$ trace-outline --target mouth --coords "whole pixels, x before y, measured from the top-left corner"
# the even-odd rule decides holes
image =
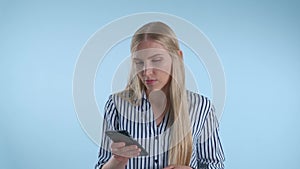
[[[151,79],[147,80],[145,80],[145,83],[148,85],[153,85],[156,81],[157,83],[157,80]]]

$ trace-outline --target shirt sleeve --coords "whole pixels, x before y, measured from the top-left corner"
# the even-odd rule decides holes
[[[197,157],[198,169],[223,169],[224,167],[224,163],[225,159],[224,154],[220,140],[218,131],[219,127],[218,120],[215,114],[215,110],[213,106],[211,106],[211,107],[205,118],[205,119],[202,131],[196,145],[197,149]]]
[[[111,95],[105,105],[104,112],[103,128],[102,133],[102,138],[100,146],[100,148],[98,156],[98,161],[96,165],[95,164],[95,169],[101,169],[104,164],[110,159],[112,155],[110,151],[110,146],[111,142],[109,138],[105,135],[105,131],[110,130],[118,130],[118,113],[113,101],[112,97]]]

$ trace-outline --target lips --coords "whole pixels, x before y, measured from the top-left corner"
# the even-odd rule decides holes
[[[158,80],[150,79],[149,80],[145,80],[145,83],[148,85],[152,85]]]

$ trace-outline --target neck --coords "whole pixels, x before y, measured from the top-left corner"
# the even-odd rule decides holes
[[[156,120],[156,124],[159,125],[163,119],[164,115],[165,115],[169,108],[168,93],[162,90],[154,90],[156,91],[151,91],[148,95],[149,100],[153,111],[155,120]]]

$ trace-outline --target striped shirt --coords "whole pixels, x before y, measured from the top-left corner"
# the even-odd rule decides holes
[[[117,94],[110,95],[105,107],[103,130],[125,130],[147,150],[149,154],[148,156],[141,156],[129,159],[126,169],[161,169],[169,165],[168,162],[168,152],[170,139],[169,136],[169,127],[167,126],[169,118],[169,113],[166,113],[161,123],[157,126],[151,107],[149,100],[147,98],[145,93],[143,93],[141,104],[137,105],[133,105],[121,97]],[[192,155],[190,163],[190,167],[195,168],[199,168],[220,169],[224,168],[224,155],[218,133],[218,122],[215,114],[214,107],[209,99],[199,94],[187,91],[188,102],[189,106],[188,108],[191,122],[191,128],[193,143]],[[98,161],[94,169],[100,169],[111,157],[110,147],[111,141],[104,133],[98,157]]]

